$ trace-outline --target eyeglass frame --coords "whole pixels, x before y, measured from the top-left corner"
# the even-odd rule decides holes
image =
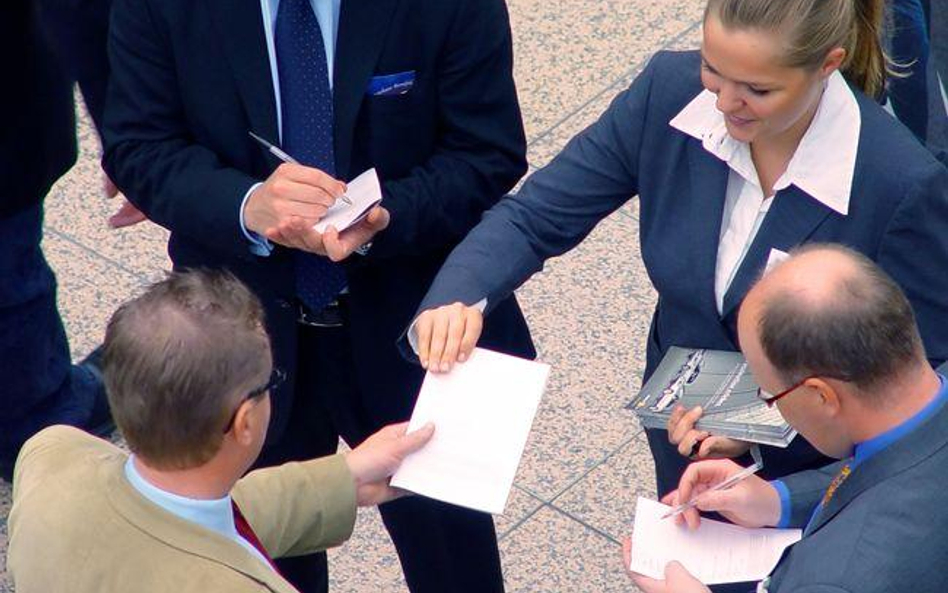
[[[768,408],[772,408],[778,400],[788,395],[805,384],[809,380],[817,378],[817,375],[808,375],[788,388],[774,395],[771,395],[758,386],[757,391],[757,396],[762,402],[766,404]],[[764,397],[763,393],[768,393],[769,397]]]
[[[223,434],[227,434],[232,428],[240,408],[245,402],[262,396],[278,388],[286,379],[286,373],[280,369],[274,367],[270,376],[265,384],[248,392],[238,403],[223,430]]]

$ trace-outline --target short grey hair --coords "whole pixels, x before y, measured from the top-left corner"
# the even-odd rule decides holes
[[[233,411],[249,390],[265,382],[271,373],[272,357],[269,340],[263,327],[263,312],[259,300],[238,280],[228,272],[196,270],[170,273],[167,278],[153,285],[141,296],[120,306],[108,324],[104,347],[103,373],[113,416],[132,451],[160,469],[185,469],[198,466],[210,460],[221,447],[224,427]]]
[[[843,255],[854,267],[834,280],[833,293],[815,303],[801,298],[792,291],[775,288],[764,298],[759,324],[759,338],[765,355],[788,386],[810,375],[837,379],[852,383],[862,392],[872,394],[916,364],[926,361],[923,347],[911,306],[901,289],[880,267],[863,255],[840,245],[810,244],[791,251],[791,257],[815,251],[832,251]]]

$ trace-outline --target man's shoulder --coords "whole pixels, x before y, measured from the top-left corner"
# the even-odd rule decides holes
[[[846,591],[869,593],[910,590],[916,593],[939,593],[948,589],[948,575],[941,571],[948,539],[948,508],[943,502],[943,493],[948,485],[948,480],[938,468],[944,466],[946,454],[936,454],[925,461],[878,483],[861,494],[844,508],[828,523],[794,547],[778,591],[806,590],[807,586],[832,585]]]
[[[116,446],[107,441],[70,426],[56,425],[47,428],[37,433],[26,442],[21,449],[17,459],[14,484],[18,484],[22,480],[31,479],[38,474],[60,474],[64,472],[84,471],[90,468],[89,464],[76,463],[77,459],[92,462],[112,456],[124,455]]]
[[[125,457],[124,453],[112,444],[75,428],[66,426],[53,426],[38,433],[26,442],[20,451],[14,473],[13,506],[11,513],[11,523],[35,525],[42,516],[44,523],[67,529],[65,523],[80,522],[91,513],[98,514],[106,502],[100,494],[104,490],[105,464],[111,464],[117,472]]]

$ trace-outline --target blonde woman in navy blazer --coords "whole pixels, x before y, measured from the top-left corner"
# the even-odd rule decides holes
[[[530,177],[520,192],[494,206],[444,264],[407,334],[425,367],[443,371],[468,353],[478,338],[481,317],[542,267],[545,260],[572,249],[604,218],[638,193],[640,200],[640,241],[643,260],[659,297],[648,338],[646,380],[670,346],[736,350],[735,318],[743,296],[767,264],[803,242],[841,242],[869,256],[899,282],[914,306],[929,358],[935,363],[948,358],[948,171],[871,97],[881,92],[886,67],[878,40],[883,0],[709,0],[701,52],[658,52],[628,90],[618,95],[600,119],[573,139],[550,164]],[[647,431],[656,463],[659,495],[674,489],[687,460],[660,430]],[[771,478],[828,461],[799,438],[787,449],[766,448],[764,474]],[[712,437],[698,447],[689,423],[671,437],[686,455],[694,448],[699,456],[736,455],[747,449],[738,443]],[[629,394],[617,394],[617,404]]]

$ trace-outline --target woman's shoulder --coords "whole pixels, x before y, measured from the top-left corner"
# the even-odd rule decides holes
[[[650,114],[659,116],[666,123],[697,96],[704,88],[701,82],[700,73],[701,56],[697,50],[683,51],[671,51],[663,50],[654,54],[637,77],[632,82],[629,91],[640,85],[647,85],[648,107]],[[629,93],[630,98],[634,95]]]
[[[858,150],[858,159],[864,168],[906,176],[929,175],[939,172],[945,165],[938,160],[933,153],[920,143],[910,130],[872,99],[857,91],[854,91],[860,110],[861,127]]]

